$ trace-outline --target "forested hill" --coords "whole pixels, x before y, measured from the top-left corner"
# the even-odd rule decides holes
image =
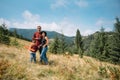
[[[35,31],[36,33],[36,29],[27,29],[13,28],[8,29],[13,32],[15,29],[17,33],[23,37],[29,39],[30,41],[33,35]],[[57,35],[59,38],[62,34],[59,33],[54,31],[46,31],[49,38],[50,39],[52,39]],[[65,36],[66,41],[68,42],[71,41],[69,42],[73,41],[74,37],[71,37]]]

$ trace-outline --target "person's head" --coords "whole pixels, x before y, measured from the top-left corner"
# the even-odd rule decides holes
[[[47,36],[47,33],[44,31],[41,32],[41,33],[43,37]]]
[[[41,32],[41,26],[37,26],[37,31],[40,32]]]

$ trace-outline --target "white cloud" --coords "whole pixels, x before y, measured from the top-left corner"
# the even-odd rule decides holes
[[[92,30],[85,30],[82,35],[85,36],[89,35],[95,32]]]
[[[11,22],[5,19],[1,18],[0,19],[0,25],[4,24],[5,22],[6,26],[10,26],[11,24]]]
[[[93,33],[93,32],[94,31],[90,30],[83,31],[81,26],[79,25],[80,26],[73,24],[75,23],[72,23],[69,19],[65,18],[61,21],[60,21],[57,23],[53,21],[54,22],[48,23],[44,22],[40,22],[40,16],[36,14],[33,14],[29,11],[27,10],[22,13],[23,17],[23,21],[21,22],[14,19],[13,20],[15,21],[11,21],[1,18],[0,19],[0,24],[4,22],[6,23],[9,28],[12,27],[16,28],[31,29],[36,29],[37,26],[40,25],[42,26],[42,30],[50,31],[54,31],[65,34],[65,35],[70,36],[75,36],[76,32],[77,29],[81,28],[81,31],[80,31],[82,35],[87,35]],[[84,32],[81,32],[82,31]]]
[[[89,4],[88,3],[86,0],[79,0],[74,3],[80,7],[88,7]]]
[[[74,4],[80,7],[88,7],[89,5],[87,1],[85,0],[55,0],[55,2],[51,4],[51,9],[55,9],[61,7],[67,7],[69,5]]]
[[[73,23],[66,20],[64,20],[59,23],[59,24],[61,28],[61,33],[62,31],[65,35],[70,36],[74,36],[72,35],[76,36],[75,35],[77,28]]]
[[[21,23],[19,22],[13,22],[12,25],[16,28],[23,28],[26,29],[24,28],[29,29],[35,29],[37,25],[41,25],[40,24],[39,22],[31,22],[25,21]]]
[[[34,15],[27,10],[25,11],[24,11],[22,15],[23,15],[23,17],[26,21],[30,21],[32,22],[35,21],[33,22],[38,21],[40,20],[40,16],[36,14],[34,14]]]
[[[60,30],[60,28],[58,24],[54,22],[50,23],[41,23],[42,29],[43,30],[51,31],[55,31],[59,32]]]
[[[64,20],[58,23],[53,22],[48,24],[46,23],[42,23],[41,26],[42,24],[42,28],[43,30],[54,31],[61,33],[65,34],[63,35],[71,36],[75,36],[76,30],[78,29],[74,26],[75,25],[71,23]]]
[[[112,29],[108,27],[104,29],[106,30],[104,31],[112,31]]]
[[[101,27],[105,28],[105,31],[112,31],[114,24],[114,20],[107,20],[103,18],[100,18],[96,21],[95,26],[97,26],[97,29],[98,27],[100,31]]]
[[[114,23],[114,21],[107,20],[103,18],[99,18],[96,22],[95,25],[97,26],[101,26],[99,27],[103,26],[107,26],[115,24]]]
[[[40,16],[37,14],[33,14],[29,11],[27,10],[22,13],[23,18],[23,22],[20,22],[16,21],[12,22],[12,26],[14,26],[16,28],[31,28],[35,29],[37,25],[40,25]]]
[[[51,4],[51,9],[55,9],[59,7],[66,7],[67,1],[65,0],[55,0],[55,3]]]
[[[101,19],[96,22],[96,26],[102,26],[104,23],[102,19]]]

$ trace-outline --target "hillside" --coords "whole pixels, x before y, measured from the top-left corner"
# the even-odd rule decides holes
[[[35,31],[36,33],[36,29],[23,29],[15,28],[11,28],[8,30],[13,31],[16,29],[16,30],[18,34],[23,36],[23,37],[28,39],[31,40],[34,33]],[[61,34],[57,32],[53,31],[46,31],[49,38],[52,39],[57,35],[57,36],[61,36]],[[71,37],[65,36],[66,41],[69,42],[73,41],[74,37]]]
[[[19,43],[20,44],[16,47],[12,46],[8,46],[1,44],[0,45],[0,80],[120,80],[120,67],[119,65],[115,65],[105,62],[101,62],[97,60],[90,57],[84,56],[83,58],[79,58],[79,57],[80,56],[76,55],[71,56],[66,54],[67,55],[56,55],[48,52],[47,55],[49,59],[49,65],[43,65],[38,62],[36,64],[32,63],[29,62],[29,54],[28,50],[27,50],[22,46],[27,45],[29,45],[29,42],[23,40],[17,39]],[[37,61],[39,61],[39,55],[37,52]]]

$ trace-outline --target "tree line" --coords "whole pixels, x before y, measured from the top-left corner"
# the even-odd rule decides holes
[[[7,24],[2,23],[4,24],[0,25],[0,43],[8,45],[10,45],[10,42],[14,43],[12,44],[17,44],[17,42],[16,38],[23,39],[29,41],[31,41],[29,39],[25,38],[21,35],[18,34],[16,29],[12,32],[13,31],[9,31],[9,30],[6,25]],[[14,37],[15,38],[14,41],[11,41],[10,37]]]
[[[71,55],[75,54],[79,54],[79,55],[82,59],[83,55],[84,55],[93,57],[102,61],[105,61],[110,62],[116,64],[120,64],[120,23],[119,18],[116,18],[116,21],[114,25],[114,30],[109,32],[106,32],[104,28],[102,26],[100,30],[101,31],[98,31],[92,34],[85,37],[86,36],[81,36],[80,31],[81,30],[77,29],[75,38],[74,38],[73,42],[67,42],[65,39],[65,37],[63,33],[61,36],[57,36],[56,34],[56,36],[52,42],[50,43],[49,50],[51,53],[58,54],[64,54],[66,53]],[[20,35],[18,35],[16,30],[15,30],[12,32],[10,32],[7,28],[5,24],[1,24],[3,25],[0,25],[0,43],[6,44],[8,45],[12,42],[12,44],[17,45],[18,43],[16,39],[17,38],[23,39],[26,40],[30,41],[29,40],[25,38]],[[10,37],[12,36],[14,37],[14,41],[11,41],[11,40]]]
[[[79,54],[81,58],[84,55],[93,57],[102,61],[105,61],[110,62],[116,64],[120,64],[120,23],[119,18],[116,18],[116,21],[114,25],[114,30],[109,32],[106,32],[104,28],[102,26],[100,30],[101,31],[98,31],[93,34],[89,35],[85,37],[81,36],[79,29],[77,29],[76,35],[73,42],[69,43],[65,42],[65,38],[63,34],[61,36],[57,36],[56,34],[56,37],[54,39],[54,40],[50,45],[50,49],[49,47],[50,52],[57,54],[64,54],[65,52],[69,52],[69,54]]]

